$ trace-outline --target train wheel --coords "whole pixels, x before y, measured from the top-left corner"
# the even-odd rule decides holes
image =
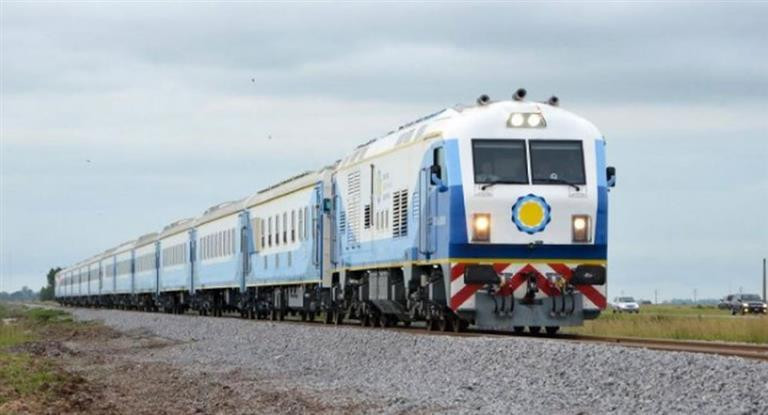
[[[549,335],[554,335],[558,332],[560,327],[558,326],[547,326],[546,328],[545,326],[546,333]]]
[[[453,330],[455,333],[464,332],[468,327],[469,323],[461,318],[457,318],[453,323]]]
[[[323,319],[324,324],[330,324],[332,323],[334,319],[333,312],[330,310],[326,310],[324,314]]]
[[[528,328],[530,333],[533,334],[539,334],[541,330],[541,327],[539,326],[529,326]]]
[[[439,319],[437,321],[438,330],[442,332],[447,332],[452,330],[452,325],[449,316],[444,315]]]
[[[426,327],[428,331],[435,331],[437,328],[437,320],[434,319],[434,318],[430,318],[426,320]]]

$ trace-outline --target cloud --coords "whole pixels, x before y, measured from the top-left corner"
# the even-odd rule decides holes
[[[518,87],[526,87],[532,100],[558,95],[564,107],[592,120],[607,137],[609,162],[619,168],[619,186],[611,194],[611,291],[661,285],[683,296],[693,283],[701,284],[701,295],[719,296],[723,277],[745,286],[753,280],[753,261],[768,254],[768,221],[760,210],[768,200],[768,153],[764,102],[768,86],[768,55],[763,53],[768,8],[747,4],[475,4],[310,4],[38,3],[0,3],[0,206],[0,270],[8,288],[41,284],[48,265],[70,263],[182,217],[197,215],[209,205],[245,196],[294,173],[332,163],[358,144],[415,118],[458,103],[471,103],[481,92],[504,100]]]

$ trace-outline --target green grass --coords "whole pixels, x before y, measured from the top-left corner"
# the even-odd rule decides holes
[[[40,324],[53,323],[67,323],[72,322],[71,315],[63,311],[55,309],[37,308],[31,308],[24,313],[24,316],[32,322]]]
[[[46,360],[21,353],[17,354],[0,352],[0,406],[14,399],[32,396],[40,398],[49,393],[53,386],[65,381],[65,377],[50,363]]]
[[[641,314],[648,314],[670,315],[689,316],[729,316],[730,312],[727,310],[723,310],[719,309],[715,306],[685,306],[663,305],[645,305],[641,306]]]
[[[31,398],[38,400],[45,400],[55,386],[65,381],[66,377],[63,372],[57,371],[51,360],[17,351],[13,351],[13,347],[17,347],[29,342],[36,341],[45,336],[45,332],[53,326],[72,324],[71,319],[68,314],[62,311],[38,308],[26,309],[18,305],[11,305],[0,303],[0,319],[14,319],[0,322],[0,412],[3,412],[2,405],[15,400]]]
[[[738,342],[768,344],[768,316],[731,316],[729,312],[712,307],[680,306],[662,306],[643,306],[639,314],[614,314],[609,311],[603,312],[598,319],[587,321],[583,326],[566,329],[566,332],[586,335],[653,338],[683,340],[696,340]]]

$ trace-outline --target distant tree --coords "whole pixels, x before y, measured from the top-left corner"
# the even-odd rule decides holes
[[[54,300],[55,286],[55,275],[62,269],[59,267],[55,268],[51,268],[48,272],[47,277],[47,286],[42,288],[40,291],[39,297],[41,301],[47,301]]]

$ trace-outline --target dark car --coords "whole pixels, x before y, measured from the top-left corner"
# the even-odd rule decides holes
[[[768,305],[763,301],[759,295],[755,294],[737,294],[732,296],[731,295],[730,307],[731,313],[734,315],[738,313],[742,314],[753,313],[759,313],[764,314],[768,313]]]
[[[731,307],[731,302],[733,299],[735,295],[731,294],[721,299],[717,306],[718,309],[729,310]]]

